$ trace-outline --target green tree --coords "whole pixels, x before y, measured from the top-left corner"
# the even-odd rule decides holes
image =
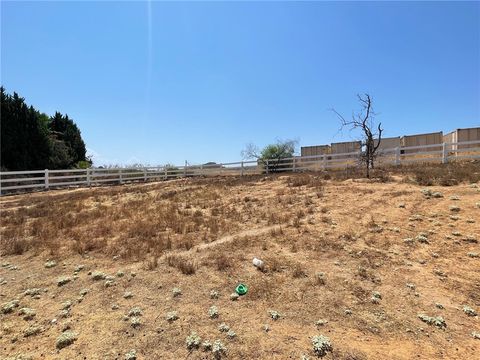
[[[86,149],[84,141],[82,140],[80,131],[75,123],[66,115],[64,116],[57,111],[51,119],[49,126],[52,136],[57,140],[63,141],[68,149],[68,154],[70,158],[69,166],[73,166],[82,161],[87,161],[86,154]]]
[[[39,120],[39,113],[32,107],[28,107],[22,98],[16,92],[12,96],[6,93],[4,88],[1,86],[1,166],[3,169],[16,170],[23,170],[28,169],[35,170],[45,168],[45,159],[48,159],[49,147],[48,132],[46,128]]]
[[[242,152],[242,157],[245,159],[256,159],[261,164],[270,172],[278,172],[284,170],[290,169],[293,160],[286,160],[294,157],[295,149],[297,142],[296,140],[277,140],[276,143],[267,145],[261,151],[255,144],[248,144]]]
[[[9,95],[2,85],[0,89],[1,103],[1,166],[2,170],[35,170],[48,168],[53,169],[69,168],[80,164],[85,167],[85,162],[92,163],[86,157],[86,149],[80,131],[74,122],[66,115],[64,116],[57,112],[51,119],[47,115],[38,111],[32,106],[28,106],[23,98],[16,93]]]

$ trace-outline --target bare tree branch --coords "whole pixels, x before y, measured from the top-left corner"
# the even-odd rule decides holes
[[[350,131],[357,129],[361,129],[363,134],[361,144],[362,147],[361,160],[365,164],[367,177],[370,177],[370,169],[374,169],[374,162],[376,157],[376,153],[381,143],[381,138],[383,130],[380,122],[377,127],[374,120],[375,114],[372,104],[372,100],[369,94],[365,93],[364,95],[356,94],[362,108],[358,114],[352,113],[351,120],[346,120],[339,112],[332,108],[331,111],[339,118],[341,125],[340,131],[345,127],[350,127]],[[375,137],[378,137],[378,141],[375,145]]]

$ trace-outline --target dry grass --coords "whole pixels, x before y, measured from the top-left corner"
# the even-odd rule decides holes
[[[212,354],[186,350],[185,339],[193,330],[207,340],[221,339],[228,348],[227,359],[295,359],[306,353],[313,359],[310,338],[320,333],[330,337],[334,350],[326,359],[429,359],[434,358],[457,359],[475,358],[478,342],[469,334],[479,330],[477,318],[467,316],[460,310],[464,303],[479,310],[480,304],[478,258],[466,256],[470,252],[479,252],[478,243],[462,240],[480,235],[479,209],[474,205],[480,201],[479,189],[469,185],[479,171],[470,164],[460,171],[457,185],[431,189],[444,193],[443,199],[425,199],[414,179],[419,168],[399,169],[371,180],[344,178],[338,173],[330,173],[331,181],[319,174],[297,174],[236,178],[190,179],[156,184],[132,185],[3,197],[1,201],[1,263],[15,265],[0,267],[0,303],[19,298],[21,307],[35,308],[37,315],[29,322],[42,328],[38,334],[24,338],[23,331],[29,324],[14,312],[0,315],[0,348],[6,357],[20,353],[61,359],[92,358],[123,358],[126,352],[136,348],[139,359],[208,359]],[[55,353],[55,340],[67,325],[79,334],[75,343]],[[444,317],[448,325],[445,331],[430,327],[416,318],[418,313]],[[141,307],[140,326],[135,328],[121,317],[135,306]],[[247,295],[231,302],[230,295],[240,281],[250,286]],[[217,330],[221,322],[229,324],[237,334],[236,340],[227,340]],[[114,277],[113,284],[92,280],[88,272],[100,271]],[[452,221],[449,208],[452,194],[458,196],[459,218]],[[421,232],[428,232],[429,243],[405,243],[404,238],[414,238]],[[74,302],[66,318],[59,317],[60,305],[68,300]],[[29,288],[49,289],[36,298],[21,295]],[[219,308],[219,319],[211,320],[206,312],[213,304]],[[265,261],[265,270],[259,271],[252,264],[253,256]],[[177,311],[180,319],[168,323],[164,314]],[[374,304],[371,300],[374,290],[383,294],[380,303]],[[281,318],[274,322],[267,313],[272,309],[280,312]],[[58,286],[56,281],[63,276],[73,277],[65,286]],[[57,266],[47,269],[44,264],[49,259],[56,259]],[[81,289],[89,289],[80,302],[76,300]],[[181,296],[172,296],[172,288],[181,288]],[[218,299],[209,298],[212,289],[219,291]],[[319,318],[329,322],[321,327],[314,325]],[[74,271],[80,264],[85,267],[73,278]],[[436,308],[434,302],[443,303],[444,310]],[[407,282],[416,284],[415,290],[406,287]],[[451,236],[453,231],[460,231],[462,236]],[[448,276],[437,276],[439,268]],[[269,324],[269,333],[262,328]]]

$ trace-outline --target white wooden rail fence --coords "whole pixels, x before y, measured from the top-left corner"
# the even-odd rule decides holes
[[[361,152],[352,152],[350,153],[304,156],[282,159],[279,163],[271,161],[266,164],[255,161],[245,161],[217,164],[170,166],[102,169],[102,168],[56,170],[14,171],[0,172],[0,193],[6,193],[15,192],[19,190],[30,191],[36,190],[99,185],[103,183],[108,184],[119,184],[136,181],[152,181],[165,180],[183,177],[221,175],[241,175],[268,173],[274,171],[292,172],[305,171],[316,171],[332,169],[342,169],[360,166],[359,159]],[[377,158],[377,165],[396,165],[426,162],[436,162],[443,163],[463,159],[480,159],[480,140],[474,141],[405,147],[399,147],[381,150]]]

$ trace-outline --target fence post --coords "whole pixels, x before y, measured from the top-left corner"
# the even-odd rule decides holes
[[[121,184],[123,183],[122,170],[120,167],[119,174],[119,183]]]
[[[244,163],[242,160],[241,165],[241,176],[245,175],[244,174]]]
[[[169,179],[168,178],[168,170],[166,166],[164,168],[165,175],[164,173],[165,180]]]
[[[266,163],[266,174],[269,174],[269,161],[267,158]]]
[[[293,157],[293,162],[292,169],[294,173],[295,171],[296,163],[296,159],[297,158]]]
[[[47,169],[45,169],[45,177],[44,175],[45,183],[45,189],[49,189],[49,170]]]
[[[90,168],[87,168],[86,170],[87,186],[90,187],[91,185],[90,170]]]
[[[400,165],[400,147],[396,147],[395,150],[395,164],[396,166]]]
[[[326,170],[327,168],[327,156],[325,153],[323,156],[323,170]]]
[[[187,162],[185,159],[184,172],[184,177],[186,177],[187,173]]]
[[[200,176],[204,175],[203,174],[203,164],[201,164],[200,167]]]
[[[144,182],[148,181],[147,180],[147,170],[144,166],[143,170],[144,174]]]
[[[442,145],[442,163],[444,164],[448,162],[448,155],[447,148],[447,144],[444,142]]]

